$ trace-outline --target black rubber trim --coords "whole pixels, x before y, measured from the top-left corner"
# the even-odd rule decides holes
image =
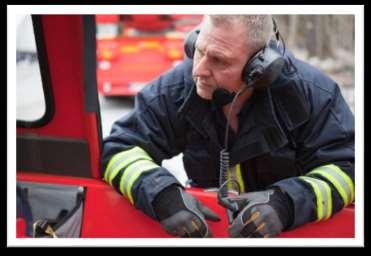
[[[99,103],[98,98],[97,88],[96,65],[96,34],[95,17],[92,15],[83,15],[83,52],[84,70],[84,74],[85,108],[85,112],[96,112],[98,108]]]
[[[77,139],[69,139],[46,137],[30,134],[17,136],[17,170],[28,172],[39,172],[49,174],[68,176],[83,177],[92,178],[91,169],[89,148],[88,144],[85,140]]]
[[[45,39],[42,26],[42,15],[31,15],[33,26],[37,51],[38,60],[43,89],[45,106],[45,112],[43,116],[39,119],[32,121],[17,120],[17,127],[30,128],[34,128],[41,127],[45,125],[50,122],[54,115],[55,111],[54,99],[52,90],[51,81],[48,63],[47,59],[48,60],[45,43]]]
[[[86,112],[95,112],[97,119],[97,126],[99,141],[99,149],[103,148],[102,147],[102,136],[101,115],[99,101],[97,85],[97,76],[96,69],[97,65],[96,52],[96,24],[95,15],[83,15],[83,41],[84,49],[83,53],[84,63],[84,97],[85,101],[84,104]]]

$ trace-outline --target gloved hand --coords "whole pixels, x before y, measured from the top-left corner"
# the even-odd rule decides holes
[[[235,198],[230,199],[238,204],[240,210],[229,228],[230,237],[275,237],[290,225],[293,218],[293,208],[289,196],[277,188],[267,190],[256,192],[244,193]]]
[[[176,185],[172,185],[160,192],[153,202],[153,206],[156,214],[163,228],[170,234],[180,237],[212,237],[212,233],[209,229],[205,219],[214,221],[218,221],[221,219],[215,213],[205,206],[193,196],[185,191],[180,187]]]

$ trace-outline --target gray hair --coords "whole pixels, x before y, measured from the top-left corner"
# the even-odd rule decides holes
[[[244,25],[247,29],[247,42],[250,49],[254,52],[263,47],[272,36],[273,34],[273,24],[271,15],[205,15],[205,19],[209,18],[209,19],[214,26],[223,26],[232,27],[236,22]]]

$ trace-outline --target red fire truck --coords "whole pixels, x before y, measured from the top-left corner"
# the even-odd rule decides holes
[[[201,21],[202,15],[96,15],[97,29],[97,56],[98,60],[97,65],[97,69],[98,87],[99,93],[105,96],[133,96],[140,90],[150,81],[160,74],[169,69],[183,59],[183,41],[187,31],[198,25]]]

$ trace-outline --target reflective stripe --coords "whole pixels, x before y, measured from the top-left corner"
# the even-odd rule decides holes
[[[131,188],[135,181],[143,172],[159,167],[160,166],[156,164],[152,161],[148,160],[140,160],[135,162],[128,167],[127,167],[122,176],[120,182],[120,190],[123,195],[129,198],[130,201],[133,205],[133,200],[131,192]]]
[[[143,159],[147,159],[151,160],[151,159],[145,151],[139,147],[135,147],[131,149],[126,151],[121,152],[113,156],[108,165],[105,172],[104,179],[104,180],[108,182],[112,185],[112,181],[119,171],[123,168],[124,168],[134,161],[135,161],[142,158]]]
[[[109,162],[106,169],[104,177],[104,180],[108,181],[108,180],[109,175],[116,166],[121,163],[120,159],[125,158],[127,155],[132,153],[133,152],[140,152],[141,149],[139,147],[135,147],[128,150],[123,151],[114,155]]]
[[[331,165],[327,165],[319,167],[308,173],[311,174],[317,174],[323,177],[331,182],[337,190],[341,196],[343,200],[345,206],[353,202],[354,198],[354,185],[351,179],[338,167],[336,165],[330,164]]]
[[[237,164],[236,169],[236,173],[237,181],[239,182],[241,191],[239,192],[245,192],[245,188],[244,183],[241,172],[241,168],[240,164]]]
[[[245,190],[244,182],[242,177],[240,164],[238,164],[228,170],[227,174],[228,179],[232,179],[232,177],[238,182],[241,191],[238,192],[244,192]],[[232,184],[233,183],[229,183],[227,184],[228,190],[232,190],[233,189]]]
[[[139,171],[134,172],[129,178],[128,176],[127,194],[129,199],[132,204],[134,204],[134,202],[132,194],[132,187],[133,185],[140,175],[147,171],[149,171],[159,167],[157,164],[153,163],[152,164],[151,166],[150,164],[142,166]]]
[[[115,177],[118,173],[119,171],[128,166],[134,162],[138,160],[152,160],[149,156],[131,155],[126,159],[119,163],[121,164],[116,167],[118,168],[113,169],[109,177],[109,182],[112,186],[112,182]]]
[[[325,182],[321,180],[309,177],[304,176],[298,177],[309,184],[310,184],[313,189],[316,196],[317,216],[317,221],[324,219],[324,220],[328,219],[331,215],[332,211],[332,200],[331,189],[329,185]]]

